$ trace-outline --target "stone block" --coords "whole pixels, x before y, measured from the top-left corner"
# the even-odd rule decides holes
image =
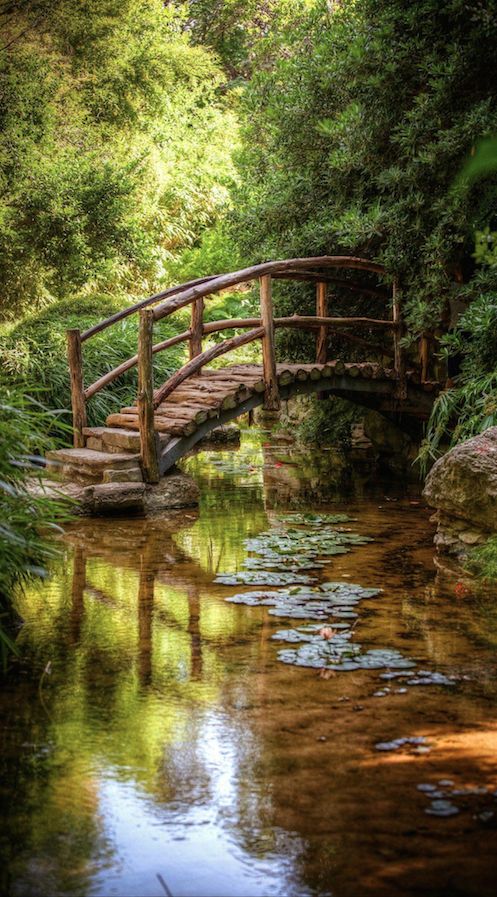
[[[143,510],[144,504],[143,500],[146,487],[143,483],[126,482],[128,483],[110,483],[100,484],[93,487],[93,514],[99,515],[127,513],[131,511],[139,511]]]
[[[140,482],[144,481],[141,470],[138,466],[135,468],[128,468],[124,470],[107,469],[103,474],[103,483],[111,483]]]
[[[189,476],[183,473],[175,472],[164,476],[158,484],[148,485],[144,500],[144,508],[147,513],[153,513],[169,509],[197,506],[199,501],[199,489],[195,481]]]

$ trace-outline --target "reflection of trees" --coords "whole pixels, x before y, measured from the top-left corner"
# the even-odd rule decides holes
[[[71,594],[70,631],[70,640],[73,645],[78,643],[80,638],[81,632],[82,619],[84,614],[84,593],[86,582],[86,558],[83,549],[77,544],[74,549],[73,560],[73,570]]]
[[[352,467],[343,453],[332,449],[323,449],[319,452],[306,450],[305,448],[285,445],[281,447],[271,444],[262,448],[264,462],[263,466],[265,507],[269,509],[302,507],[329,501],[334,501],[342,494],[361,496],[372,473],[371,468]]]

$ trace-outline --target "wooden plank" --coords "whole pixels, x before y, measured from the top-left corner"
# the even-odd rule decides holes
[[[265,391],[264,410],[278,410],[280,406],[276,366],[272,293],[271,280],[270,275],[265,275],[260,278],[260,301],[261,315],[264,331],[262,342],[263,368],[264,373]]]
[[[141,443],[141,460],[145,482],[154,483],[159,482],[158,450],[154,426],[153,393],[153,362],[152,347],[154,316],[152,308],[140,310],[138,362],[138,412]]]
[[[189,435],[197,430],[197,425],[192,421],[179,424],[175,424],[168,420],[158,418],[154,420],[154,430],[158,433],[167,433],[171,435]],[[119,427],[124,426],[128,429],[140,431],[140,423],[137,416],[127,415],[123,415],[116,413],[108,416],[107,423],[110,426],[115,426]]]
[[[393,283],[392,294],[392,319],[394,326],[393,336],[394,352],[394,365],[396,377],[398,381],[397,396],[398,400],[405,400],[407,396],[407,391],[405,373],[405,353],[401,343],[403,332],[399,286],[396,278]]]
[[[82,344],[81,333],[78,328],[73,328],[66,331],[67,339],[67,349],[70,378],[72,412],[73,424],[73,443],[75,448],[82,448],[86,445],[83,431],[87,424],[86,404],[83,379],[82,352]]]

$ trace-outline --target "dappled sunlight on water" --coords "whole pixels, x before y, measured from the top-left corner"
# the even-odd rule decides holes
[[[202,507],[147,520],[82,520],[69,527],[50,580],[29,590],[18,602],[25,624],[19,640],[25,654],[4,685],[1,698],[2,766],[1,892],[10,895],[142,895],[184,897],[329,894],[338,897],[416,895],[493,895],[497,836],[497,722],[495,712],[497,654],[497,596],[458,595],[454,582],[437,576],[432,555],[433,527],[415,486],[376,482],[367,467],[351,475],[335,453],[299,453],[251,430],[238,451],[199,453],[186,464],[201,486]],[[395,651],[412,664],[404,678],[382,678],[385,668],[344,671],[298,668],[278,660],[278,652],[287,646],[272,638],[277,633],[306,623],[269,614],[269,609],[224,600],[251,587],[215,582],[246,569],[247,541],[281,526],[281,517],[296,513],[349,514],[352,532],[375,539],[324,559],[314,574],[320,582],[356,583],[376,594],[355,604],[351,638],[364,651]],[[408,684],[412,669],[449,678],[451,686]],[[429,815],[434,799],[457,806],[453,815]]]

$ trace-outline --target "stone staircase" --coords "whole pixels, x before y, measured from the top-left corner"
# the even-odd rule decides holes
[[[88,427],[83,430],[86,444],[84,448],[67,448],[51,451],[46,456],[47,472],[52,484],[48,489],[50,494],[63,495],[77,503],[77,513],[86,515],[149,514],[177,508],[197,506],[198,502],[198,488],[192,478],[174,469],[156,485],[144,483],[140,459],[140,437],[138,431],[108,426]],[[170,439],[169,434],[159,434],[160,446],[164,447]]]
[[[85,441],[85,448],[65,448],[48,452],[46,456],[47,471],[52,478],[64,482],[77,483],[81,485],[91,485],[121,483],[143,483],[143,477],[140,461],[140,437],[138,432],[121,428],[103,427],[88,427],[83,430]],[[162,433],[159,437],[162,448],[170,438]]]

